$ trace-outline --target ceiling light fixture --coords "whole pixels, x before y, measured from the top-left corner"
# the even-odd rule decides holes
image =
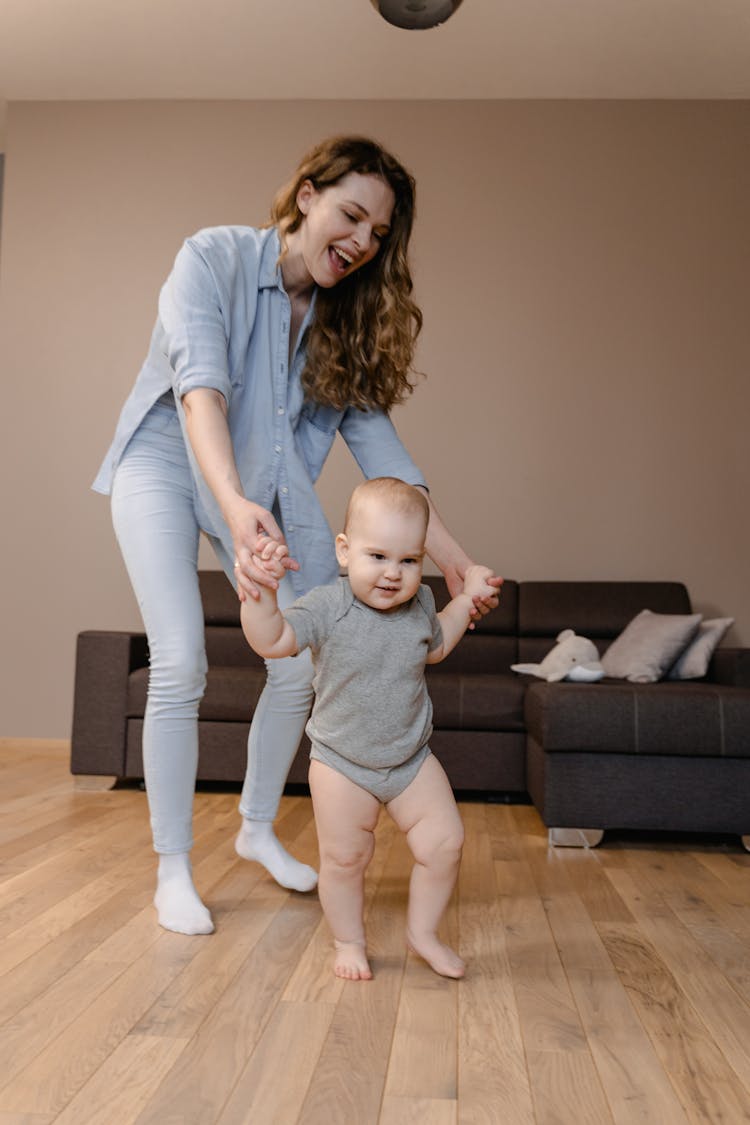
[[[449,19],[461,4],[463,0],[371,0],[372,5],[386,21],[397,27],[412,30],[420,30],[435,27]]]

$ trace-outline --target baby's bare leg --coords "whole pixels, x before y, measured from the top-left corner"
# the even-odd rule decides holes
[[[323,911],[333,934],[336,953],[334,971],[337,976],[352,980],[365,980],[373,978],[367,958],[363,915],[364,895],[364,875],[374,849],[374,831],[380,811],[380,802],[339,772],[316,760],[310,762],[309,778],[320,854],[318,890]]]
[[[463,826],[449,782],[441,765],[434,756],[428,755],[412,783],[386,807],[396,824],[404,831],[415,861],[411,876],[407,926],[407,941],[410,948],[424,959],[440,975],[456,978],[464,975],[465,965],[461,958],[438,938],[437,930],[455,885],[458,872],[463,841]]]

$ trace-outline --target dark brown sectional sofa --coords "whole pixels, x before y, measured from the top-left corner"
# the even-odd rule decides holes
[[[750,649],[717,649],[705,680],[640,684],[606,679],[596,683],[549,683],[510,671],[511,663],[541,661],[565,627],[593,640],[601,653],[641,609],[678,614],[692,612],[686,587],[677,582],[518,582],[506,580],[499,609],[482,620],[445,661],[426,670],[434,707],[433,751],[441,759],[456,792],[491,797],[529,794],[555,843],[597,843],[606,828],[735,833],[750,847]],[[78,636],[71,758],[72,774],[107,775],[121,779],[142,777],[141,738],[148,675],[146,638],[138,633],[87,631]],[[244,777],[248,724],[264,682],[263,662],[248,648],[240,629],[236,596],[222,572],[201,571],[200,580],[205,612],[209,672],[200,714],[199,780],[236,783]],[[307,782],[307,744],[302,744],[289,773],[290,785]],[[429,578],[439,608],[448,597],[442,579]]]

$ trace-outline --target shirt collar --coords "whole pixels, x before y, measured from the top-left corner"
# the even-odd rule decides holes
[[[258,289],[283,287],[281,271],[278,261],[281,250],[279,235],[276,226],[268,229],[268,235],[264,242],[258,275]]]
[[[338,580],[340,595],[339,606],[336,615],[336,620],[341,619],[350,609],[356,601],[347,576],[341,575]],[[361,604],[357,600],[357,604]]]
[[[285,292],[281,270],[278,260],[281,252],[281,245],[277,227],[268,228],[268,235],[263,246],[258,275],[258,288],[277,288]],[[300,333],[300,341],[312,318],[316,303],[317,295],[317,286],[312,293],[308,310],[304,318]]]

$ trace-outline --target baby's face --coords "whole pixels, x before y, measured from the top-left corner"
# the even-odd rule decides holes
[[[347,533],[338,535],[336,543],[338,562],[346,567],[353,592],[358,599],[374,609],[387,612],[409,601],[417,592],[422,576],[426,528],[422,519],[412,514],[391,511],[373,502],[366,502],[358,509]]]

